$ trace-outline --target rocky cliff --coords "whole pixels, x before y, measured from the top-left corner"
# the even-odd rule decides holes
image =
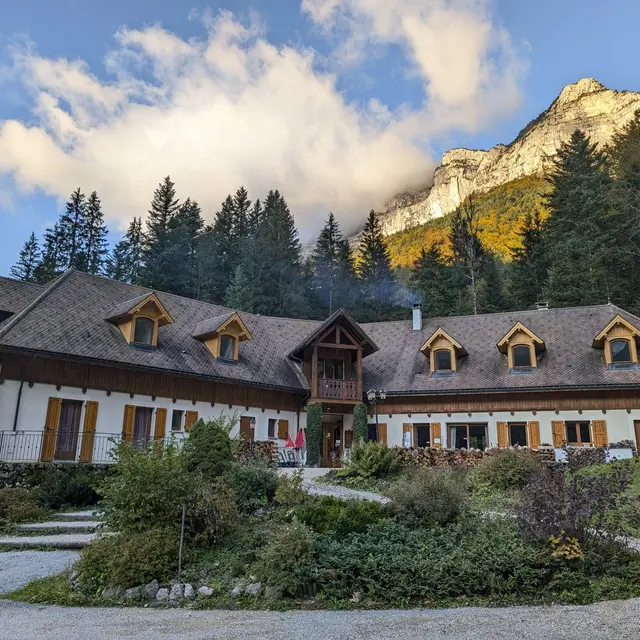
[[[585,131],[592,141],[602,145],[608,143],[613,133],[626,123],[640,107],[640,93],[611,91],[594,79],[583,79],[576,83],[566,86],[549,108],[528,124],[510,144],[497,146],[487,151],[479,150],[453,149],[444,154],[442,164],[434,172],[432,186],[415,193],[397,195],[379,215],[386,236],[421,224],[452,211],[469,195],[485,192],[497,186],[525,176],[545,174],[551,166],[552,160],[562,142],[566,141],[576,128]]]

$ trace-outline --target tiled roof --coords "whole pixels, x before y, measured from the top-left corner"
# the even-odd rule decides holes
[[[640,386],[640,370],[611,370],[607,368],[602,350],[593,348],[592,339],[618,314],[640,327],[640,319],[612,305],[588,307],[516,312],[444,318],[425,318],[421,331],[413,331],[411,320],[360,324],[360,331],[379,349],[363,359],[364,388],[383,388],[392,394],[423,394],[559,388]],[[298,346],[307,342],[326,322],[279,318],[240,313],[253,339],[240,344],[238,364],[228,364],[214,359],[205,345],[193,337],[198,325],[231,316],[232,311],[224,307],[160,292],[155,292],[173,319],[174,323],[160,328],[158,349],[152,351],[137,349],[127,344],[117,326],[105,320],[118,306],[149,294],[149,289],[76,272],[71,272],[44,290],[36,301],[0,326],[0,348],[26,349],[152,368],[269,387],[305,391],[308,385],[298,366],[289,356]],[[540,356],[538,370],[530,374],[509,372],[506,357],[498,351],[497,343],[518,320],[545,341],[546,349]],[[460,359],[456,376],[433,378],[426,373],[426,359],[419,349],[438,327],[461,341],[468,355]],[[0,287],[0,309],[4,301]]]
[[[195,338],[199,338],[214,333],[226,322],[235,315],[236,311],[231,311],[202,321],[197,324],[192,335]]]
[[[0,311],[8,312],[13,314],[19,312],[37,297],[43,290],[41,286],[4,277],[0,277]]]

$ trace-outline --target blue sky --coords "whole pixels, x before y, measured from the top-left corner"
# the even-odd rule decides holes
[[[304,234],[311,236],[325,212],[332,208],[350,227],[395,186],[425,178],[444,150],[457,146],[484,148],[511,140],[524,125],[548,105],[566,83],[593,76],[612,89],[640,90],[635,61],[640,58],[640,41],[635,34],[640,17],[640,3],[629,0],[574,0],[525,2],[504,0],[488,3],[478,23],[509,39],[508,51],[468,50],[488,62],[499,60],[489,81],[473,97],[455,95],[446,85],[469,65],[451,59],[464,56],[466,37],[443,43],[445,70],[434,61],[441,49],[418,53],[431,30],[412,42],[399,28],[387,29],[388,16],[369,14],[357,8],[359,0],[336,0],[349,12],[335,25],[320,10],[332,0],[306,0],[318,10],[302,7],[300,0],[199,2],[179,3],[166,0],[111,0],[107,2],[72,0],[0,0],[0,128],[0,252],[0,274],[6,274],[31,230],[39,235],[58,217],[64,197],[77,184],[87,191],[97,189],[105,204],[113,239],[132,214],[144,214],[154,186],[167,172],[175,176],[180,197],[197,196],[209,220],[225,192],[245,183],[258,195],[271,185],[283,188]],[[208,42],[223,68],[258,41],[274,48],[265,56],[261,48],[252,49],[251,62],[221,89],[220,68],[203,92],[199,53],[187,52],[185,65],[167,70],[175,51],[151,49],[164,38],[169,33],[173,45],[196,39],[204,47]],[[105,56],[115,51],[131,53],[147,47],[136,62],[118,60],[115,66],[147,84],[143,92],[104,112],[108,87],[123,87],[105,67]],[[84,61],[83,81],[94,76],[102,96],[91,102],[69,82],[50,78],[72,78],[72,69],[41,66],[55,60]],[[250,25],[252,11],[259,15],[260,29],[237,48],[218,38],[221,30]],[[259,86],[243,77],[256,61],[261,65],[274,65],[273,79]],[[351,119],[378,114],[370,100],[385,106],[393,123],[370,127]],[[305,71],[302,54],[291,66],[272,57],[283,46],[297,53],[314,51],[314,58]],[[179,129],[182,138],[193,141],[193,159],[188,141],[174,153],[163,135],[167,127]],[[388,0],[410,16],[420,0]],[[150,38],[132,38],[124,45],[114,37],[121,28]],[[34,108],[41,95],[53,96],[59,107]],[[438,81],[444,106],[437,108],[431,91]],[[169,97],[150,93],[165,82],[172,87]],[[52,119],[68,111],[73,124],[59,120],[52,136]],[[296,104],[290,107],[272,98],[276,90]],[[213,25],[220,9],[231,11],[233,16]],[[450,4],[444,0],[425,0],[424,7]],[[150,70],[163,54],[161,72]],[[216,96],[221,90],[229,93],[219,105]],[[149,123],[144,137],[131,136]],[[450,13],[443,20],[457,21],[459,14]],[[461,112],[449,123],[446,113]],[[181,79],[192,73],[187,89]],[[99,129],[99,138],[84,142]],[[343,52],[357,49],[352,59]],[[416,18],[419,28],[430,26]],[[136,164],[126,164],[137,154]],[[162,31],[148,31],[157,24]]]

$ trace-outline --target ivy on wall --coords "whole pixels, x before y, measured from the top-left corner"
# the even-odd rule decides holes
[[[360,404],[354,407],[354,418],[353,425],[355,440],[358,441],[366,441],[368,436],[368,425],[367,406],[364,404]]]
[[[322,435],[322,418],[323,412],[321,403],[313,403],[308,405],[306,409],[307,415],[307,427],[306,431],[307,443],[307,465],[315,465],[319,464],[321,455]]]

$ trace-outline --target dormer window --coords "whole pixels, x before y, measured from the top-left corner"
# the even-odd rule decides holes
[[[618,314],[601,332],[594,340],[593,346],[604,350],[605,361],[610,369],[622,369],[637,368],[638,364],[638,354],[637,341],[640,337],[640,331],[628,321]]]
[[[237,312],[233,311],[222,315],[199,322],[196,326],[192,337],[202,341],[215,358],[226,363],[236,363],[239,358],[239,344],[244,341],[251,340],[252,336]]]
[[[149,318],[143,317],[139,317],[135,319],[135,329],[133,342],[136,344],[153,346],[153,338],[155,330],[155,321]]]
[[[442,329],[438,328],[422,346],[420,350],[428,360],[429,364],[429,370],[432,376],[437,376],[444,377],[454,375],[457,371],[460,357],[467,355],[467,353],[460,343]]]
[[[545,344],[543,340],[520,322],[517,322],[498,343],[497,346],[501,353],[506,354],[509,371],[513,373],[534,373],[537,369],[537,355],[545,350]]]
[[[158,345],[159,328],[165,325],[172,324],[173,320],[155,293],[148,293],[132,300],[128,300],[120,304],[114,309],[107,320],[117,325],[129,345],[155,349]]]

